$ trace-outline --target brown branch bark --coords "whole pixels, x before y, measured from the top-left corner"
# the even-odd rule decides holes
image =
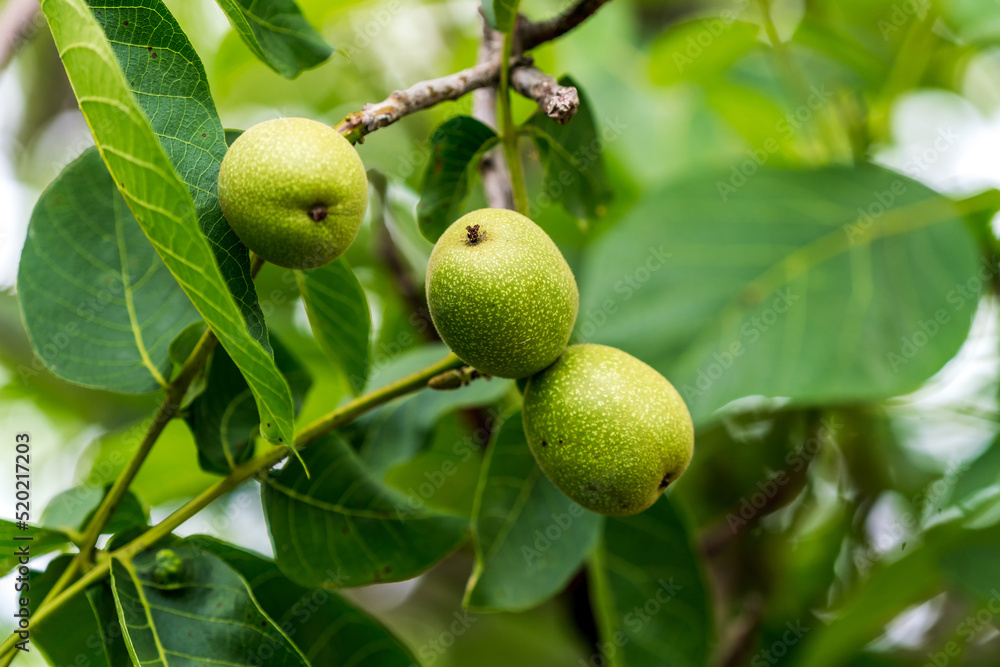
[[[502,151],[499,147],[486,154],[481,163],[479,169],[488,205],[492,208],[501,208],[513,210],[515,208],[510,176],[505,163]],[[498,124],[497,109],[497,90],[494,86],[473,91],[472,116],[495,130]],[[501,48],[495,33],[484,21],[484,32],[477,57],[479,63],[489,62],[497,59]]]
[[[489,43],[490,57],[479,61],[475,66],[443,77],[417,83],[407,89],[395,91],[382,102],[365,104],[360,111],[351,113],[333,127],[353,142],[363,141],[364,136],[396,122],[407,115],[432,107],[442,102],[457,99],[471,92],[497,85],[500,74],[500,53],[492,36],[485,41]],[[553,19],[537,23],[522,19],[518,21],[516,29],[517,52],[511,63],[511,84],[516,91],[538,102],[544,113],[561,122],[567,122],[576,111],[579,101],[575,88],[559,86],[555,79],[534,68],[530,59],[524,57],[521,53],[566,33],[584,21],[608,0],[581,0],[578,4]]]
[[[510,82],[513,89],[525,97],[536,101],[543,112],[549,117],[562,124],[566,124],[577,112],[579,105],[579,97],[576,87],[562,87],[555,78],[543,72],[531,64],[513,69],[510,74]]]
[[[571,7],[561,14],[551,19],[539,22],[528,22],[521,26],[518,33],[521,47],[524,51],[528,51],[543,43],[556,39],[578,26],[591,16],[610,0],[580,0],[577,4]]]

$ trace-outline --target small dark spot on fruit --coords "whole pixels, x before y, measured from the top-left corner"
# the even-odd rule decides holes
[[[622,509],[627,509],[629,506],[629,504],[627,503],[622,503],[621,506]]]
[[[559,444],[563,444],[563,440],[561,439],[559,439],[558,442]]]
[[[480,233],[480,225],[477,224],[473,226],[466,226],[467,236],[467,243],[470,245],[475,245],[482,241],[486,232]]]
[[[595,453],[592,455],[594,459],[599,458],[599,455],[596,453]]]
[[[315,205],[309,210],[309,214],[311,218],[314,222],[319,222],[323,220],[327,217],[328,213],[328,209],[324,206],[320,205]]]
[[[662,479],[659,485],[659,489],[665,489],[673,480],[673,473],[667,473]]]
[[[547,446],[547,443],[544,439],[541,443],[541,444],[543,447]]]
[[[587,489],[591,491],[595,491],[598,489],[593,485],[591,484],[587,486]]]

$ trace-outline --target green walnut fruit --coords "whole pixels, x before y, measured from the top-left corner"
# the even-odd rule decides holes
[[[559,250],[546,233],[527,217],[505,209],[483,209],[467,214],[452,224],[441,236],[431,254],[427,271],[426,285],[429,308],[435,326],[442,339],[458,357],[484,374],[508,378],[520,378],[536,373],[555,361],[567,344],[577,315],[579,294],[572,272]]]
[[[660,373],[640,360],[616,348],[591,344],[569,346],[556,363],[529,380],[524,393],[523,422],[528,443],[540,467],[558,488],[583,507],[606,515],[630,515],[650,508],[667,486],[683,473],[693,456],[694,432],[691,417],[680,395]]]
[[[219,174],[219,197],[224,215],[237,235],[250,250],[272,263],[292,269],[307,269],[322,266],[334,260],[350,246],[361,225],[367,205],[367,180],[364,166],[354,147],[339,132],[320,122],[301,118],[281,118],[257,124],[238,137],[224,157]]]

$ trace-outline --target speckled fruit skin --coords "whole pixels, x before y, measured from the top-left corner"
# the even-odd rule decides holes
[[[270,262],[287,268],[306,269],[322,266],[334,260],[350,246],[362,223],[368,200],[365,168],[354,147],[339,132],[320,122],[301,118],[281,118],[260,123],[250,128],[235,141],[223,159],[219,175],[219,197],[224,215],[235,232],[248,248]]]
[[[559,489],[583,507],[605,515],[631,515],[649,508],[660,496],[665,488],[685,471],[693,455],[694,429],[687,407],[674,387],[656,370],[620,349],[585,343],[568,347],[556,363],[529,380],[523,396],[523,425],[529,445],[542,470]]]
[[[557,247],[545,232],[527,217],[505,209],[482,209],[463,216],[446,230],[435,245],[428,264],[426,284],[429,307],[434,324],[443,341],[467,364],[486,374],[506,378],[526,377],[546,367],[558,357],[568,342],[577,315],[579,296],[577,286],[571,270]],[[478,225],[477,240],[472,241],[467,227]]]

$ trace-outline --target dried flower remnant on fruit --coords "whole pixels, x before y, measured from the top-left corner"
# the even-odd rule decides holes
[[[328,210],[325,206],[318,205],[311,208],[309,214],[312,220],[316,222],[321,222],[326,218],[328,214]]]
[[[475,245],[482,241],[485,236],[485,232],[480,233],[480,224],[476,224],[472,226],[466,226],[467,236],[467,241],[469,245]]]

